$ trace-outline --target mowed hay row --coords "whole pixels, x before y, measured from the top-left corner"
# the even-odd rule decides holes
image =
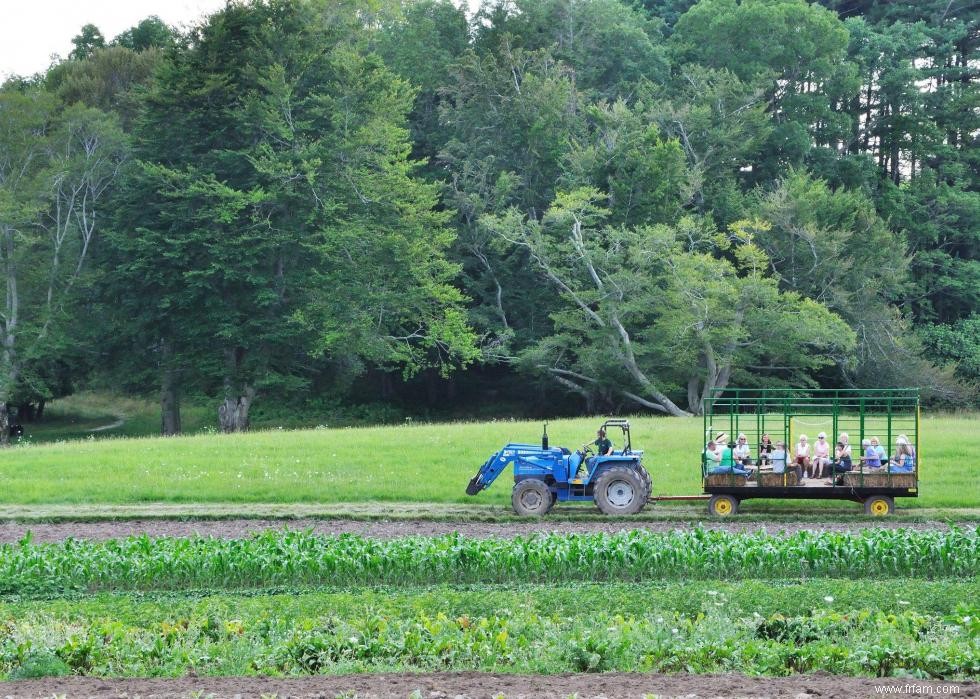
[[[0,593],[26,594],[65,591],[264,587],[316,585],[433,584],[451,580],[457,583],[558,582],[577,580],[626,580],[818,577],[886,577],[909,576],[932,578],[976,575],[980,569],[980,530],[917,531],[869,529],[857,534],[803,531],[780,537],[763,534],[738,534],[702,529],[658,533],[636,530],[610,534],[546,534],[504,539],[469,539],[455,535],[379,540],[350,535],[324,536],[298,531],[269,531],[247,539],[180,539],[139,537],[101,542],[67,540],[56,544],[22,544],[0,546]]]

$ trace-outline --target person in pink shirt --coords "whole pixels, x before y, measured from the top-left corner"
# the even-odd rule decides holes
[[[831,463],[830,454],[830,446],[826,439],[826,435],[823,431],[818,434],[817,440],[813,447],[814,454],[812,463],[813,467],[813,478],[822,478],[825,468],[829,469]]]

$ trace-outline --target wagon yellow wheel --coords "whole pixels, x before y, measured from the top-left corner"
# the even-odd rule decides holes
[[[728,517],[737,513],[738,509],[738,500],[732,496],[728,495],[713,495],[709,501],[708,508],[711,515],[718,517]]]
[[[892,498],[885,496],[870,496],[864,503],[865,514],[878,517],[886,516],[893,513],[894,509],[894,502]]]

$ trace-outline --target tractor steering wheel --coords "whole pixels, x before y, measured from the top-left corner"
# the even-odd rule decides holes
[[[591,443],[587,443],[582,446],[580,450],[583,456],[594,455],[594,451]]]

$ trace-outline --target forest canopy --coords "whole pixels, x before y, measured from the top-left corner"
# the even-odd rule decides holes
[[[162,432],[179,433],[181,400],[212,401],[222,430],[247,429],[250,411],[263,405],[364,416],[552,415],[604,411],[698,414],[709,391],[727,386],[921,386],[931,403],[954,406],[975,403],[980,376],[980,129],[978,18],[966,2],[879,3],[843,0],[488,0],[477,9],[443,0],[234,0],[190,30],[178,31],[153,16],[110,40],[93,24],[80,28],[70,55],[41,74],[10,79],[0,89],[0,266],[6,291],[0,319],[0,438],[12,413],[29,420],[50,400],[87,386],[160,398]]]

